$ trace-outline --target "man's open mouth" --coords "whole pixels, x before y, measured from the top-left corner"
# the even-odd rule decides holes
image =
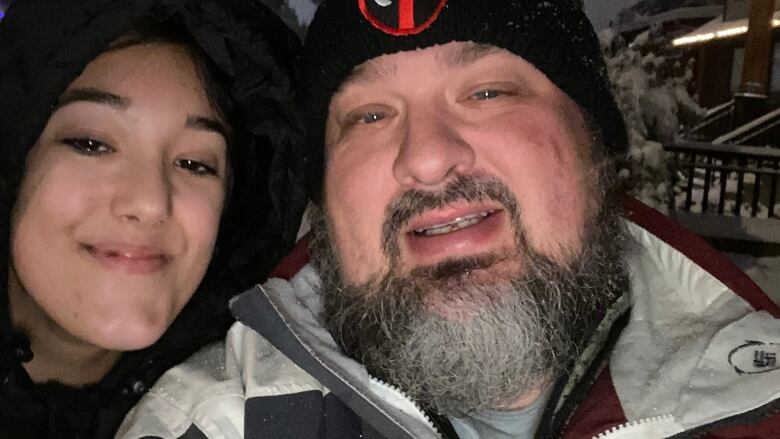
[[[420,228],[413,229],[413,233],[417,236],[437,236],[458,231],[478,224],[495,213],[498,209],[491,209],[457,218],[447,223],[437,224]]]

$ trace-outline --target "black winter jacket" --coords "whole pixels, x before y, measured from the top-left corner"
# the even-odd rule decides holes
[[[226,306],[231,296],[264,279],[268,271],[292,245],[305,202],[301,172],[296,161],[303,136],[294,114],[293,84],[297,75],[293,64],[300,44],[294,34],[264,5],[254,0],[19,0],[10,7],[0,25],[0,219],[0,411],[0,438],[110,438],[127,412],[164,371],[188,357],[203,345],[222,338],[232,320]],[[227,80],[233,104],[234,140],[231,146],[233,186],[221,224],[216,253],[204,280],[189,303],[160,340],[144,350],[124,354],[108,375],[97,384],[77,389],[54,383],[34,384],[21,364],[32,356],[27,338],[10,325],[7,292],[10,217],[28,153],[46,123],[61,93],[78,74],[112,42],[141,20],[153,19],[185,29]]]

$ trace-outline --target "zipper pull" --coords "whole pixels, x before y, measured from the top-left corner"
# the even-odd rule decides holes
[[[653,439],[661,439],[669,437],[684,431],[682,427],[677,423],[672,415],[663,415],[642,419],[625,423],[593,437],[593,439],[628,439],[632,438]]]

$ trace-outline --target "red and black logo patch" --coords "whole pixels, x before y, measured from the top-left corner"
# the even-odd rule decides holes
[[[447,0],[357,0],[361,11],[365,18],[376,28],[388,34],[400,36],[416,34],[426,29],[437,19]]]

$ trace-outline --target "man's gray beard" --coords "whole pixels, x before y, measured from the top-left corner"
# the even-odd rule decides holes
[[[370,373],[397,386],[425,407],[445,415],[461,415],[483,410],[505,407],[527,393],[549,383],[571,367],[610,305],[627,287],[627,272],[622,256],[626,234],[617,210],[604,200],[611,199],[611,186],[602,174],[599,179],[598,207],[587,222],[581,251],[563,265],[535,251],[527,244],[514,195],[500,182],[493,179],[461,177],[437,194],[412,191],[388,208],[387,221],[383,228],[383,249],[392,262],[388,272],[360,285],[350,285],[344,282],[327,220],[321,210],[313,214],[312,262],[322,278],[323,316],[331,334],[348,355],[365,364]],[[464,199],[470,201],[490,199],[500,202],[510,214],[516,233],[516,250],[508,254],[492,254],[443,262],[431,267],[419,267],[404,275],[398,271],[398,231],[407,220],[428,209]],[[496,273],[489,268],[497,261],[519,258],[522,273]],[[430,303],[432,297],[459,316],[455,318]]]

